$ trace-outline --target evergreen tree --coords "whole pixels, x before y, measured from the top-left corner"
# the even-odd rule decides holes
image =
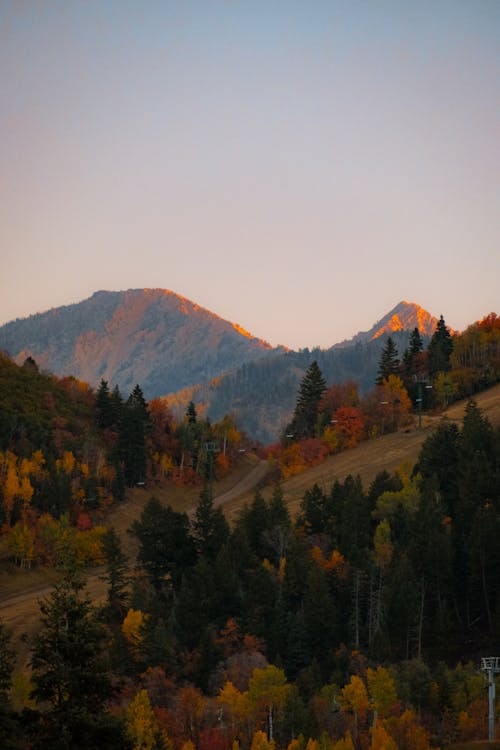
[[[138,560],[149,576],[152,584],[159,590],[169,579],[175,588],[180,582],[184,571],[195,562],[195,552],[194,541],[190,534],[188,515],[184,513],[179,513],[173,510],[171,506],[163,507],[156,498],[151,497],[146,504],[139,520],[134,521],[131,528],[132,533],[139,539],[140,545]]]
[[[451,368],[450,359],[453,348],[453,341],[449,330],[445,323],[443,316],[441,315],[428,347],[428,360],[429,374],[433,377],[439,372],[448,372]]]
[[[191,424],[195,424],[197,421],[197,414],[195,406],[193,401],[190,401],[187,408],[186,413],[186,418],[188,423]]]
[[[382,350],[379,363],[378,374],[376,381],[376,385],[380,385],[391,375],[398,375],[400,370],[400,365],[396,346],[391,336],[389,336]]]
[[[52,595],[41,603],[42,626],[40,632],[33,638],[32,662],[34,688],[33,696],[41,706],[49,705],[40,725],[36,747],[50,747],[55,750],[92,749],[100,746],[113,747],[123,740],[119,725],[115,724],[105,712],[106,702],[112,694],[111,676],[103,653],[104,630],[98,622],[89,599],[81,595],[82,582],[74,577],[68,577],[54,589]]]
[[[1,620],[0,623],[0,747],[4,750],[14,750],[22,745],[16,741],[20,732],[20,728],[17,721],[17,717],[10,708],[9,703],[9,692],[11,685],[11,681],[12,673],[15,661],[15,655],[10,643],[10,634]]]
[[[15,657],[10,645],[10,633],[0,619],[0,706],[6,705],[8,699],[8,695],[11,683],[11,676],[14,665]]]
[[[299,392],[292,421],[286,429],[286,434],[291,434],[294,438],[299,439],[303,437],[310,437],[314,435],[316,423],[318,418],[321,398],[326,389],[326,382],[316,361],[313,361],[309,367],[299,387]]]
[[[193,529],[193,536],[198,554],[203,555],[213,561],[221,548],[227,540],[229,536],[229,526],[221,508],[214,509],[212,495],[209,489],[205,489],[200,495],[200,499],[195,512],[195,517],[192,525]]]
[[[109,389],[108,382],[102,378],[96,396],[96,400],[97,418],[98,424],[101,429],[109,429],[116,426],[116,413]]]
[[[423,350],[423,341],[418,328],[416,326],[410,334],[408,345],[403,355],[403,366],[404,382],[407,389],[413,397],[413,391],[416,392],[415,377],[417,375],[415,365],[417,359]]]
[[[149,413],[140,386],[136,385],[124,406],[122,412],[119,441],[120,456],[123,462],[125,481],[128,487],[145,482],[147,470],[147,460],[146,437],[150,424]]]
[[[326,515],[326,496],[318,485],[314,484],[310,489],[306,491],[300,503],[301,513],[299,521],[304,527],[308,534],[318,534],[325,531]]]
[[[107,531],[103,538],[103,548],[106,560],[106,573],[102,579],[108,583],[108,590],[107,595],[108,603],[107,608],[111,619],[122,620],[125,613],[128,594],[128,588],[130,581],[129,577],[128,560],[126,556],[123,552],[120,540],[113,528]]]

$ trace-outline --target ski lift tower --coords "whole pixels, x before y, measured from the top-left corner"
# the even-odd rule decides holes
[[[495,729],[495,674],[500,674],[500,657],[485,657],[481,659],[481,671],[486,672],[488,676],[489,713],[489,741],[494,741]]]

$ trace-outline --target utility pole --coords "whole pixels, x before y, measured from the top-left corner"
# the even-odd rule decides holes
[[[481,671],[487,672],[488,678],[489,713],[489,736],[488,738],[491,743],[495,738],[495,674],[500,674],[500,657],[485,657],[481,659]]]

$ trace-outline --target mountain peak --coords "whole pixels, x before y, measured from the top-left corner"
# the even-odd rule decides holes
[[[367,331],[356,334],[352,339],[342,342],[335,346],[344,347],[359,343],[372,341],[385,335],[400,331],[409,331],[417,328],[422,336],[427,337],[432,336],[437,325],[438,319],[432,315],[418,304],[402,300],[382,318],[378,321]]]
[[[136,383],[140,383],[147,398],[206,381],[250,361],[275,351],[270,344],[254,336],[237,324],[228,321],[169,289],[130,289],[123,291],[97,291],[89,298],[75,304],[51,310],[0,326],[0,349],[7,350],[18,363],[30,356],[42,367],[60,375],[72,374],[96,387],[102,377],[126,392],[131,390]]]

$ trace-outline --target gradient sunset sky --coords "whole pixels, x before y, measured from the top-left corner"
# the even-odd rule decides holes
[[[330,345],[367,329],[402,299],[416,302],[459,331],[492,310],[500,314],[500,2],[496,0],[369,0],[199,0],[64,0],[0,0],[0,323],[84,299],[98,289],[170,288],[274,344],[297,348]]]

